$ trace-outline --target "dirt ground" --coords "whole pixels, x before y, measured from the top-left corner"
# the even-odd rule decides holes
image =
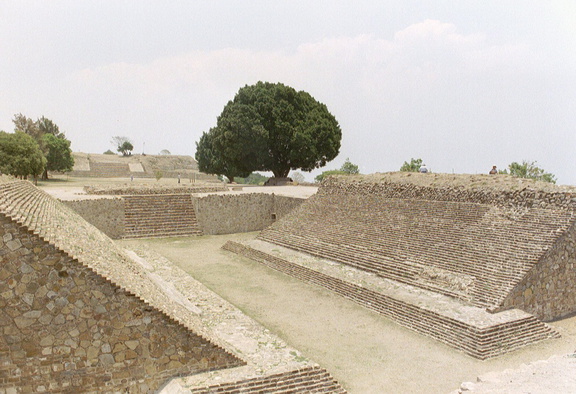
[[[381,316],[322,288],[304,283],[247,259],[219,249],[228,239],[243,240],[255,237],[256,232],[233,235],[118,241],[126,247],[142,243],[171,260],[191,275],[293,346],[324,367],[352,393],[447,393],[459,388],[463,381],[476,381],[476,377],[491,371],[502,371],[509,368],[518,368],[521,364],[546,359],[555,354],[562,355],[576,352],[576,316],[551,323],[562,335],[561,339],[548,340],[491,360],[479,361],[438,342],[404,328]]]

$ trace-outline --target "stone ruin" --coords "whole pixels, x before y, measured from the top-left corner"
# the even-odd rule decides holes
[[[287,345],[159,256],[122,250],[109,238],[69,208],[28,182],[0,177],[0,344],[0,392],[156,392],[244,392],[293,390],[305,392],[346,392],[327,372]]]
[[[479,359],[487,359],[535,342],[559,336],[552,328],[543,322],[561,318],[576,313],[576,192],[555,188],[543,191],[522,183],[498,188],[470,188],[450,185],[450,175],[414,174],[413,181],[373,177],[333,177],[322,184],[318,192],[288,215],[261,232],[256,240],[240,243],[228,242],[223,248],[245,256],[307,282],[322,286],[392,319],[404,326],[441,341]],[[424,185],[416,181],[422,177],[426,177]]]

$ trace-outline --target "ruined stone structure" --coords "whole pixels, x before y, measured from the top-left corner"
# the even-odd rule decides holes
[[[164,392],[229,392],[286,389],[304,392],[346,392],[326,371],[291,348],[166,261],[155,263],[152,257],[123,250],[72,210],[29,183],[0,177],[0,332],[0,391],[17,392],[153,392],[164,388]],[[264,357],[257,353],[260,349],[268,351]],[[250,333],[258,340],[243,338]],[[232,343],[240,337],[239,345]]]
[[[400,182],[367,180],[352,178],[330,178],[317,193],[292,213],[263,231],[255,242],[244,244],[227,243],[226,249],[242,254],[301,279],[326,287],[396,320],[401,324],[449,344],[481,359],[495,356],[532,342],[557,336],[548,326],[538,320],[551,320],[576,312],[576,195],[559,190],[541,191],[526,188],[497,190],[415,184],[408,181]],[[305,256],[313,256],[341,265],[356,278],[339,277],[336,269],[329,272]],[[281,253],[272,251],[266,244],[288,248]],[[304,252],[296,257],[294,251]]]
[[[144,155],[136,154],[129,156],[124,156],[75,152],[73,154],[75,163],[73,170],[69,175],[79,177],[129,178],[154,178],[158,172],[163,178],[176,178],[180,176],[183,183],[198,181],[207,182],[218,182],[217,178],[211,175],[200,173],[196,162],[191,156],[165,155]]]
[[[103,195],[109,189],[115,198],[88,199],[67,201],[65,203],[101,231],[113,239],[127,238],[223,234],[256,231],[264,229],[302,203],[304,199],[261,193],[251,193],[236,195],[217,194],[197,195],[209,191],[221,191],[221,189],[209,190],[205,187],[193,188],[159,188],[165,193],[161,193],[155,188],[146,187],[142,189],[134,188],[105,188],[95,194]],[[152,190],[150,194],[143,193]]]

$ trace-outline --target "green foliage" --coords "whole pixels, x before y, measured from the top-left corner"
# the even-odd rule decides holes
[[[410,163],[409,163],[405,161],[402,166],[401,165],[400,171],[405,172],[419,172],[419,170],[422,165],[423,160],[419,158],[417,159],[411,158],[411,159]]]
[[[111,143],[115,146],[118,152],[122,153],[123,156],[126,156],[131,155],[132,150],[133,152],[134,147],[132,143],[127,137],[121,136],[113,136],[112,139]]]
[[[543,169],[538,167],[536,161],[529,161],[525,160],[520,164],[516,162],[512,162],[508,167],[510,175],[515,177],[531,179],[552,183],[556,183],[556,178],[554,174],[548,173]],[[498,172],[506,174],[506,170]]]
[[[2,131],[0,134],[0,172],[13,175],[19,177],[26,178],[31,175],[35,178],[43,172],[46,164],[46,160],[34,138],[23,132],[18,131],[11,134]]]
[[[154,173],[154,175],[157,181],[159,181],[163,176],[163,172],[160,170],[155,170]]]
[[[204,132],[200,139],[196,144],[196,149],[195,158],[198,164],[199,171],[210,174],[223,175],[231,182],[236,177],[246,177],[250,175],[251,171],[244,171],[237,168],[231,163],[226,161],[222,156],[222,151],[216,148],[214,142],[217,133],[212,128],[208,133]]]
[[[65,138],[57,137],[55,134],[43,134],[44,145],[47,149],[46,158],[47,161],[46,166],[46,170],[48,171],[67,172],[72,171],[74,164],[74,159],[70,147],[70,141]]]
[[[103,152],[103,154],[110,155],[115,155],[116,153],[109,149],[107,151]]]
[[[321,182],[327,177],[333,175],[349,175],[348,173],[341,170],[327,170],[329,171],[325,171],[315,177],[315,181],[317,182]]]
[[[238,183],[245,184],[263,185],[269,178],[258,173],[254,172],[255,173],[251,173],[248,177],[236,177],[235,176],[234,181]]]
[[[25,133],[33,138],[47,161],[42,177],[44,179],[48,179],[48,171],[58,171],[63,172],[72,170],[74,163],[70,146],[71,142],[66,138],[65,133],[61,132],[58,127],[52,120],[48,119],[43,116],[35,121],[21,114],[15,114],[13,121],[15,127],[15,131]]]
[[[358,165],[356,165],[350,162],[349,158],[348,157],[342,166],[341,165],[340,171],[341,171],[347,174],[352,175],[359,174],[359,169]]]
[[[171,152],[169,150],[165,149],[164,149],[160,151],[159,154],[160,155],[171,155]]]
[[[257,82],[257,84],[241,88],[232,100],[227,103],[217,121],[217,126],[208,131],[209,137],[205,137],[198,142],[197,158],[200,167],[209,168],[209,173],[224,174],[228,177],[233,176],[245,176],[254,171],[272,171],[275,177],[287,177],[291,170],[301,169],[307,171],[324,166],[329,161],[335,158],[339,152],[341,137],[341,130],[334,116],[330,113],[325,105],[317,101],[308,93],[296,90],[280,83]],[[211,159],[214,163],[205,162]]]

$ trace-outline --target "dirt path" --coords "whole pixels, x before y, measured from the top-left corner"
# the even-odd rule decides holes
[[[406,329],[381,316],[324,289],[304,283],[249,260],[221,250],[220,246],[229,239],[240,240],[254,238],[255,232],[235,235],[125,241],[120,242],[129,248],[131,244],[143,243],[166,257],[290,344],[327,369],[352,393],[382,393],[393,392],[416,393],[446,393],[458,388],[463,381],[475,381],[477,376],[492,371],[501,371],[508,368],[518,368],[521,364],[548,358],[555,354],[569,354],[576,350],[576,317],[552,323],[561,333],[563,338],[534,345],[492,360],[478,361],[440,343]]]

